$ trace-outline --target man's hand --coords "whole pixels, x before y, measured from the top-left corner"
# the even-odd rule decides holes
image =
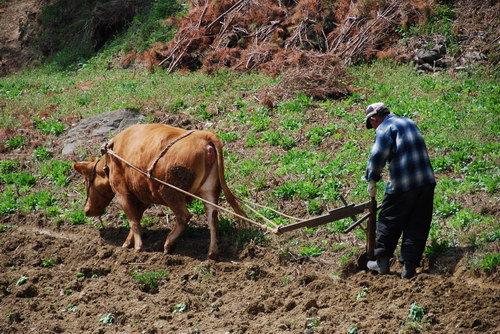
[[[370,196],[371,197],[375,197],[377,192],[376,183],[374,180],[371,180],[368,182],[367,191]]]

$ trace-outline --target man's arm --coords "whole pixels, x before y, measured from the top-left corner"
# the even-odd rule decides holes
[[[381,173],[390,155],[393,141],[390,135],[386,131],[385,133],[379,132],[376,133],[376,138],[371,150],[369,160],[367,164],[367,168],[365,178],[368,181],[373,181],[378,182],[381,178]]]

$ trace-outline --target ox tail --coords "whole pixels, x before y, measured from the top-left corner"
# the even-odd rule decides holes
[[[217,164],[219,179],[220,184],[226,199],[231,206],[235,212],[244,217],[248,218],[247,214],[243,210],[238,203],[235,197],[231,191],[228,187],[225,181],[224,170],[224,164],[222,144],[220,140],[216,135],[212,135],[210,140],[215,147],[217,156]],[[241,219],[238,219],[242,224],[245,222]]]

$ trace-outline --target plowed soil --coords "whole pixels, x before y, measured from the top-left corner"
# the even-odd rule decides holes
[[[220,236],[219,243],[222,258],[216,262],[207,261],[209,234],[206,224],[196,222],[181,238],[174,254],[163,255],[162,245],[173,221],[161,228],[144,230],[145,251],[140,253],[120,247],[128,231],[124,227],[112,226],[99,230],[90,225],[47,227],[43,216],[27,219],[11,216],[12,228],[0,234],[0,333],[342,333],[346,333],[354,324],[360,333],[416,333],[419,329],[426,333],[500,333],[498,305],[500,295],[498,274],[486,277],[473,277],[465,268],[467,249],[458,249],[433,263],[426,262],[417,276],[409,280],[399,279],[400,265],[393,262],[391,275],[382,276],[354,269],[354,259],[339,268],[337,252],[327,251],[317,258],[301,258],[286,256],[280,247],[294,238],[308,238],[302,231],[273,238],[267,247],[251,245],[240,247],[231,236]],[[147,273],[162,269],[169,274],[153,290],[143,291],[133,276],[134,272]],[[426,310],[421,323],[412,323],[407,314],[414,301]],[[53,266],[43,266],[43,259],[55,259]],[[112,313],[113,320],[108,323],[102,317]],[[18,280],[23,276],[29,279],[23,284]],[[203,222],[204,216],[194,219]]]

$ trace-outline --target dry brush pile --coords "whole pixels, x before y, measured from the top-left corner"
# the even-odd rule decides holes
[[[152,48],[141,55],[131,54],[123,60],[125,64],[135,61],[143,61],[149,68],[154,64],[162,66],[169,72],[179,69],[191,70],[200,69],[209,72],[223,68],[238,71],[258,71],[273,75],[286,74],[285,81],[289,92],[300,91],[318,98],[337,98],[349,93],[344,66],[376,56],[382,56],[399,38],[397,28],[404,27],[427,19],[431,11],[432,0],[409,1],[405,0],[361,0],[356,2],[348,0],[329,1],[315,0],[223,0],[219,1],[191,0],[188,14],[176,22],[178,28],[176,36],[168,43],[156,43]]]

